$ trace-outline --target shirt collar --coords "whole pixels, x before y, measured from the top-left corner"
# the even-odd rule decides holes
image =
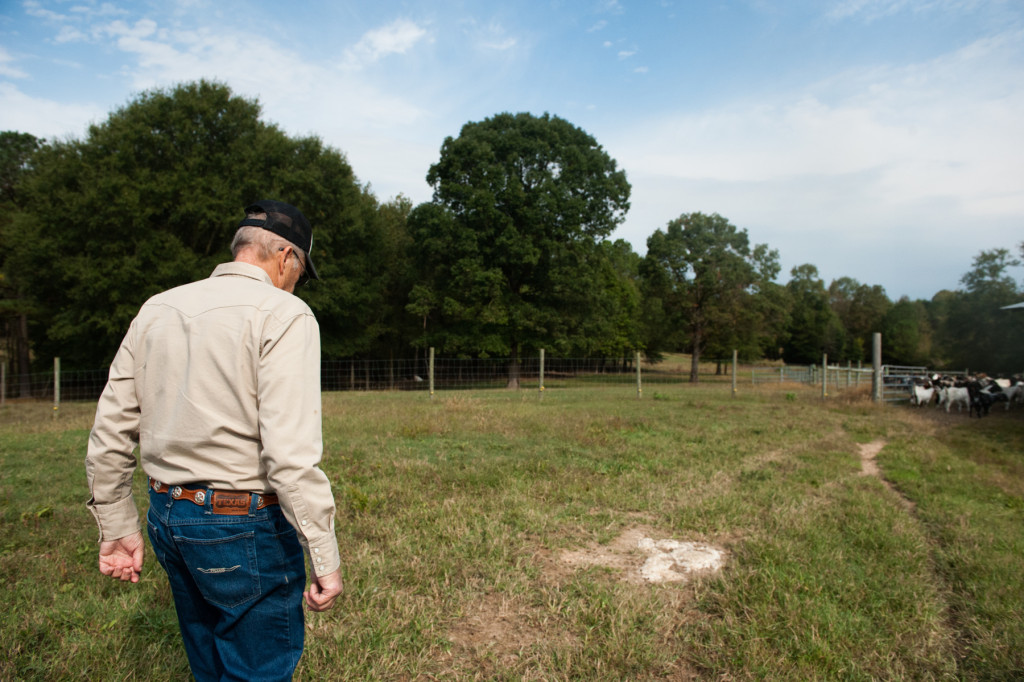
[[[210,277],[231,276],[241,276],[264,282],[272,286],[274,285],[270,277],[262,268],[248,263],[238,262],[230,262],[217,265]]]

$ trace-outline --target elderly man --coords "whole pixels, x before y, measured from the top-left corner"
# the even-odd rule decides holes
[[[209,278],[162,292],[145,303],[132,323],[112,363],[89,440],[85,469],[92,498],[88,505],[100,528],[99,571],[123,581],[138,582],[143,562],[143,541],[132,489],[136,442],[151,498],[146,524],[154,551],[168,575],[189,663],[196,680],[290,680],[303,650],[303,600],[315,612],[331,608],[342,589],[339,552],[334,530],[335,506],[328,478],[318,466],[322,455],[319,328],[310,308],[292,293],[303,277],[318,278],[310,254],[313,230],[299,209],[282,202],[265,200],[249,206],[231,245],[234,262],[219,265]],[[304,549],[314,573],[307,592]]]

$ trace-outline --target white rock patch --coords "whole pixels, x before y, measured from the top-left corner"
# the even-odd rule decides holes
[[[638,544],[638,548],[649,556],[639,571],[647,582],[664,582],[685,581],[693,572],[716,571],[722,567],[725,555],[719,550],[706,544],[668,540],[656,541],[645,536]]]

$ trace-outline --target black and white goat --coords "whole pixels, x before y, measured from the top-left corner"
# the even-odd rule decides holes
[[[968,383],[967,387],[970,397],[969,417],[976,413],[979,418],[987,416],[992,405],[1001,400],[1007,400],[1007,396],[997,384],[993,383],[984,386],[981,381],[975,380]],[[995,390],[991,389],[995,386]]]
[[[1012,404],[1024,401],[1024,386],[1019,377],[1015,377],[1008,379],[1001,378],[993,380],[987,385],[983,386],[983,390],[991,393],[995,396],[1004,395],[1006,404],[1005,408],[1008,412]],[[997,400],[1003,400],[1003,398],[997,398]]]

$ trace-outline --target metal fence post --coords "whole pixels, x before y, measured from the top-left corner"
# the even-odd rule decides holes
[[[54,392],[53,417],[57,418],[60,402],[60,357],[54,357]]]
[[[822,367],[822,399],[827,398],[828,364],[828,358],[827,354],[823,354]]]
[[[540,351],[539,382],[539,394],[541,398],[543,398],[544,388],[544,375],[545,353],[545,349],[541,348]]]
[[[738,351],[734,349],[732,357],[732,395],[735,397],[737,393],[737,369]]]
[[[879,403],[882,399],[882,366],[881,362],[882,348],[882,338],[880,333],[873,333],[872,340],[872,400]]]

